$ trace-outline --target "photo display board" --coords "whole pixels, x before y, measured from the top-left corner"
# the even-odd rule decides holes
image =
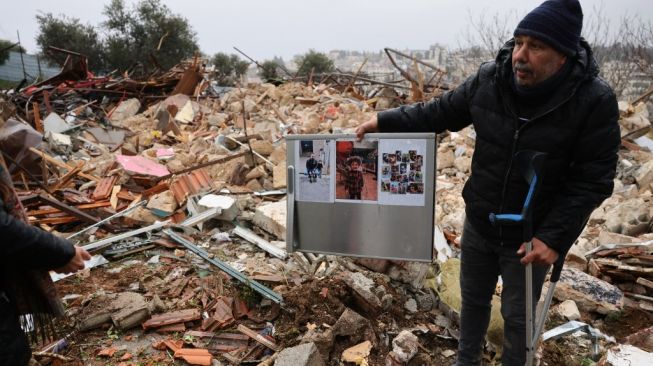
[[[431,262],[433,257],[433,229],[435,186],[435,133],[385,134],[376,133],[366,135],[362,141],[357,141],[354,135],[287,135],[288,193],[287,228],[287,249],[289,253],[295,251],[376,258]]]

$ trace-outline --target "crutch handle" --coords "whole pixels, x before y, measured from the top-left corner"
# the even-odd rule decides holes
[[[492,226],[500,226],[504,225],[509,226],[514,226],[521,225],[524,221],[524,216],[520,214],[501,214],[489,213],[489,220]]]

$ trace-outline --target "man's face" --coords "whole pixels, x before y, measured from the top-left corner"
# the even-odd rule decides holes
[[[513,71],[517,84],[524,87],[532,87],[545,80],[556,73],[566,61],[566,56],[557,50],[542,41],[532,37],[523,35],[515,36],[515,45],[512,54],[512,63]]]

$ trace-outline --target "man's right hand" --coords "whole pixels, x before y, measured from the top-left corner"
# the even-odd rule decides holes
[[[91,255],[84,249],[80,247],[75,247],[75,254],[72,258],[67,264],[62,267],[53,270],[57,273],[63,274],[74,273],[80,270],[84,269],[85,266],[84,261],[91,259]]]
[[[375,114],[372,118],[359,126],[357,128],[355,131],[357,138],[358,141],[361,141],[366,133],[371,133],[378,132],[378,122],[377,117]]]

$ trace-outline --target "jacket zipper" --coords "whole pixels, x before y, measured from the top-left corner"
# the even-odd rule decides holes
[[[499,214],[503,213],[505,197],[507,190],[508,180],[511,173],[514,157],[516,150],[520,132],[526,125],[531,124],[535,120],[540,118],[552,112],[571,99],[576,92],[577,88],[576,86],[569,95],[569,96],[559,103],[542,113],[528,120],[520,127],[519,124],[520,123],[519,118],[509,106],[506,106],[513,116],[515,120],[515,129],[508,168],[505,175],[502,190],[501,201],[499,209]],[[500,245],[504,247],[503,234],[503,228],[500,224],[499,229],[499,235]],[[501,96],[505,100],[503,93],[500,88],[498,88]]]

